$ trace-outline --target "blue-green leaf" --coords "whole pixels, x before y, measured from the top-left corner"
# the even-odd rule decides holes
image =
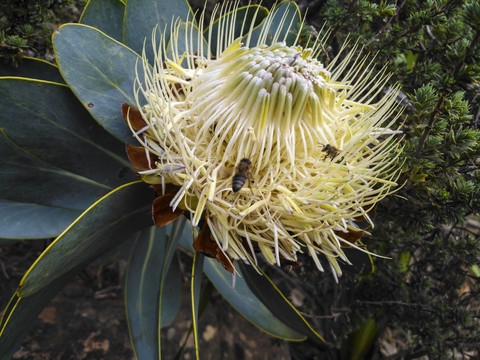
[[[107,186],[62,170],[47,164],[27,154],[17,147],[0,132],[0,164],[1,168],[0,175],[0,199],[5,200],[51,206],[67,210],[83,210],[89,206],[101,196],[112,189]],[[29,225],[23,222],[24,227]]]
[[[181,21],[176,28],[177,41],[175,43],[176,47],[174,50],[178,56],[182,56],[186,51],[187,49],[191,52],[195,53],[199,49],[198,38],[198,29],[196,25],[189,23],[187,28],[187,23]],[[167,56],[170,60],[173,58],[172,51],[172,43],[173,42],[169,41],[167,47]],[[207,49],[208,45],[206,41],[201,37],[203,44],[203,49]],[[188,58],[184,58],[182,64],[187,62]],[[186,40],[190,41],[187,47]]]
[[[105,129],[119,139],[125,142],[134,142],[133,137],[121,114],[121,104],[125,102],[135,105],[134,86],[136,64],[139,56],[129,48],[95,28],[80,24],[68,24],[63,26],[54,34],[53,42],[59,68],[64,78],[83,105]],[[139,70],[140,82],[143,82],[143,72]]]
[[[88,209],[63,233],[44,251],[28,271],[22,280],[18,292],[19,296],[24,297],[30,296],[43,288],[56,279],[82,263],[88,263],[127,239],[133,233],[151,224],[151,203],[154,197],[152,192],[144,183],[137,182],[124,185],[107,194]]]
[[[181,283],[180,270],[178,261],[172,261],[179,242],[184,230],[186,222],[186,218],[183,215],[172,223],[168,225],[168,241],[166,242],[165,255],[163,262],[161,277],[161,286],[160,291],[161,299],[159,315],[161,327],[164,327],[172,323],[177,314],[180,309]]]
[[[80,23],[94,27],[120,42],[123,42],[123,21],[125,9],[125,4],[120,0],[89,0],[84,9],[79,21]]]
[[[266,306],[270,311],[284,323],[299,333],[309,336],[314,336],[322,340],[323,339],[311,326],[306,320],[273,283],[265,273],[259,274],[252,267],[239,262],[240,274],[244,277],[246,282],[251,290]]]
[[[193,323],[193,329],[195,348],[196,359],[199,360],[199,347],[198,330],[199,312],[200,294],[203,275],[204,255],[196,251],[195,250],[193,261],[191,288],[192,317]]]
[[[147,57],[152,64],[153,62],[152,33],[157,26],[157,43],[161,35],[166,30],[164,37],[165,41],[168,41],[170,37],[170,27],[171,23],[179,18],[185,21],[191,12],[190,8],[186,0],[172,0],[168,1],[162,0],[131,0],[127,2],[125,17],[125,44],[131,48],[139,54],[141,54],[145,43]],[[189,20],[194,19],[191,14]]]
[[[81,214],[81,211],[58,207],[54,207],[0,200],[0,238],[11,239],[38,239],[55,237],[59,234],[73,221]]]
[[[222,19],[216,19],[211,28],[207,28],[204,32],[205,37],[207,37],[211,29],[210,49],[214,55],[218,56],[217,51],[218,44],[217,43],[220,20],[225,24],[226,28],[233,26],[234,30],[232,39],[244,36],[250,29],[253,29],[258,26],[265,19],[268,14],[268,10],[266,8],[256,5],[252,5],[250,6],[242,7],[237,10],[238,11],[226,13]],[[226,46],[233,40],[230,38],[223,37],[223,43],[220,48],[225,50]]]
[[[0,80],[0,114],[0,127],[10,140],[27,153],[61,169],[77,174],[102,184],[113,186],[117,186],[126,181],[121,178],[130,165],[125,154],[124,145],[105,132],[89,115],[66,86],[42,81],[9,78]]]
[[[181,272],[180,265],[179,261],[172,261],[169,267],[166,276],[163,281],[161,311],[161,327],[169,326],[174,320],[180,309],[181,299]]]
[[[58,69],[58,67],[44,60],[34,58],[24,57],[18,67],[14,67],[10,64],[0,61],[0,77],[20,77],[54,82],[62,84],[66,84],[65,83]]]
[[[266,44],[270,45],[275,42],[286,42],[287,45],[293,45],[297,36],[295,32],[298,27],[298,25],[301,21],[300,13],[296,3],[289,1],[284,1],[275,8],[263,22],[260,26],[253,30],[250,41],[250,46],[252,47],[257,45],[259,41],[260,35],[264,30],[265,26],[269,28],[268,32],[261,35],[266,37]],[[276,33],[278,37],[274,37]]]
[[[205,263],[204,270],[207,276],[224,298],[245,318],[263,331],[271,335],[285,340],[294,341],[306,340],[306,337],[290,328],[277,318],[257,297],[250,289],[243,278],[238,276],[235,281],[235,288],[232,287],[232,274],[225,270],[216,260],[208,258]]]
[[[159,342],[159,318],[158,313],[161,265],[164,256],[165,244],[165,228],[158,229],[151,227],[140,232],[134,246],[129,260],[126,277],[125,290],[125,301],[130,334],[136,358],[141,359],[158,359]]]
[[[181,220],[161,228],[152,227],[142,231],[139,235],[131,254],[129,262],[126,280],[125,296],[130,333],[137,358],[142,359],[157,359],[160,346],[160,327],[165,326],[173,320],[180,307],[180,294],[181,280],[177,262],[174,262],[175,266],[169,267],[171,257],[175,251],[178,238],[174,234],[175,228],[183,224]]]

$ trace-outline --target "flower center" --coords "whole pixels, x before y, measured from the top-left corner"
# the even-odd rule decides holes
[[[319,109],[331,106],[330,101],[335,99],[334,92],[337,87],[330,83],[330,74],[317,60],[310,57],[312,50],[305,50],[300,47],[288,47],[280,43],[269,46],[256,47],[249,49],[234,43],[227,49],[222,57],[210,63],[202,74],[192,82],[193,89],[187,101],[192,104],[192,110],[197,110],[194,104],[199,104],[210,109],[209,114],[224,112],[226,107],[231,108],[235,103],[237,117],[242,118],[245,125],[261,136],[271,126],[288,138],[292,129],[300,121],[307,121],[317,127],[322,121],[323,114]]]

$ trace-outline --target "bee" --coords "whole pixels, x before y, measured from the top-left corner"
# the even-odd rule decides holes
[[[251,189],[250,184],[252,175],[252,171],[251,161],[247,158],[242,158],[236,167],[234,175],[232,181],[232,188],[233,192],[238,192],[242,188],[248,178],[248,184]]]
[[[327,144],[323,146],[322,151],[326,153],[326,154],[323,160],[326,160],[328,156],[329,157],[330,157],[332,161],[340,152],[340,150],[334,146],[329,144]],[[337,161],[341,162],[345,159],[344,158],[343,156]]]

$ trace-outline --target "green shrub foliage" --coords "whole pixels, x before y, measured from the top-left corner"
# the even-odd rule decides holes
[[[52,53],[51,35],[56,26],[60,23],[71,21],[78,17],[79,12],[87,0],[40,0],[36,1],[24,0],[4,0],[0,2],[0,53],[3,57],[3,61],[11,64],[16,67],[24,56],[45,57],[52,60]]]

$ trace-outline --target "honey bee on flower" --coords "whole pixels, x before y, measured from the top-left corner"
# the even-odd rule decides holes
[[[236,171],[232,179],[232,188],[233,192],[238,192],[243,186],[248,179],[248,181],[250,187],[251,173],[251,168],[252,170],[251,162],[248,158],[243,158],[239,163],[236,168]]]

